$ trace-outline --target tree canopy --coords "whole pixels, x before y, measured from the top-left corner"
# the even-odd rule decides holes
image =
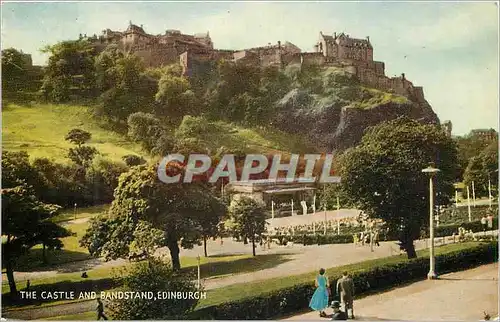
[[[70,235],[70,232],[54,223],[50,222],[50,218],[57,214],[59,207],[55,205],[41,203],[26,185],[20,185],[13,188],[2,189],[2,234],[6,236],[6,240],[2,245],[3,259],[5,263],[11,294],[16,294],[17,291],[13,273],[18,257],[22,254],[26,253],[29,249],[38,244],[42,244],[51,248],[58,248],[62,247],[62,242],[58,239]]]
[[[421,229],[428,227],[429,221],[429,177],[420,171],[432,164],[441,170],[437,175],[436,179],[437,203],[442,204],[449,202],[450,198],[453,194],[453,183],[458,170],[456,145],[440,128],[433,125],[422,125],[415,121],[405,118],[382,123],[369,129],[363,137],[359,145],[346,151],[339,159],[340,169],[339,173],[342,179],[342,189],[346,198],[372,218],[378,218],[383,219],[391,230],[399,232],[399,239],[402,247],[407,253],[409,258],[416,257],[413,241],[420,236]]]
[[[232,201],[229,208],[230,218],[234,224],[232,229],[236,234],[245,240],[248,239],[252,242],[252,248],[253,256],[256,256],[255,250],[256,246],[255,243],[257,239],[260,239],[262,234],[266,228],[266,217],[265,206],[261,203],[252,198],[244,196],[241,197]]]
[[[28,81],[29,72],[28,70],[30,67],[25,54],[13,48],[8,48],[1,51],[2,72],[2,89],[9,91],[13,91],[18,90],[25,87],[25,82]]]
[[[211,193],[207,186],[202,183],[178,184],[165,184],[158,179],[157,166],[144,166],[136,166],[120,177],[118,185],[115,191],[115,198],[110,209],[108,217],[101,217],[94,220],[81,242],[84,246],[88,247],[91,254],[97,256],[105,256],[107,260],[128,256],[130,252],[130,246],[137,236],[135,232],[141,222],[149,223],[154,230],[152,230],[153,238],[158,241],[156,247],[167,246],[171,254],[174,269],[180,269],[179,254],[179,244],[185,248],[190,248],[199,243],[203,236],[207,234],[206,222],[214,223],[218,220],[208,220],[207,217],[221,217],[225,212],[225,205]]]
[[[492,195],[497,191],[498,183],[498,141],[492,142],[477,155],[472,157],[471,158],[464,173],[464,183],[470,187],[474,181],[475,192],[476,196],[488,196],[488,185],[491,184]]]
[[[41,90],[46,98],[56,102],[63,102],[69,100],[71,95],[77,90],[79,94],[91,95],[95,88],[94,57],[94,49],[87,40],[78,40],[74,41],[66,41],[60,42],[54,45],[45,47],[42,51],[46,53],[50,53],[49,61],[44,74],[43,84]]]

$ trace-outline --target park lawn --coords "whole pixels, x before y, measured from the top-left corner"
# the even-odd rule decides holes
[[[60,273],[55,275],[51,277],[47,277],[39,279],[30,279],[31,286],[42,285],[47,285],[54,284],[62,282],[80,282],[83,280],[81,276],[82,272],[75,272],[71,273]],[[125,265],[114,267],[108,267],[93,269],[87,271],[88,277],[86,280],[96,280],[108,278],[112,277],[115,271],[118,273],[118,270],[123,268],[130,264],[126,263]],[[9,292],[9,287],[8,283],[2,283],[2,294],[5,294]],[[26,282],[24,281],[15,281],[19,291],[25,287]]]
[[[201,278],[207,278],[220,275],[225,274],[229,271],[233,273],[237,273],[245,267],[256,270],[266,265],[270,265],[269,258],[262,254],[262,259],[254,259],[251,254],[240,255],[200,258],[201,270]],[[31,286],[53,284],[63,282],[78,282],[82,281],[81,272],[75,272],[71,273],[60,273],[52,277],[37,279],[30,279]],[[114,274],[119,275],[120,270],[128,268],[136,263],[123,262],[124,264],[111,267],[92,269],[87,271],[88,276],[87,280],[98,280],[113,277]],[[197,259],[193,257],[181,257],[181,266],[188,272],[195,273],[197,269]],[[3,282],[2,289],[2,294],[9,293],[9,285]],[[26,281],[19,281],[15,283],[19,289],[24,289]],[[249,262],[253,262],[253,264],[245,265]],[[260,262],[260,266],[256,264]]]
[[[2,142],[2,148],[8,151],[27,151],[30,155],[31,159],[45,157],[61,163],[68,163],[67,154],[72,144],[64,140],[65,135],[73,128],[79,128],[89,132],[93,135],[88,145],[95,147],[104,158],[119,162],[124,155],[133,154],[140,155],[149,160],[147,155],[138,144],[133,143],[125,136],[104,128],[102,124],[92,116],[92,107],[80,105],[46,104],[21,104],[7,103],[2,110],[3,125]],[[222,147],[232,150],[261,153],[270,153],[279,151],[289,153],[299,153],[314,152],[314,147],[305,141],[304,137],[270,129],[256,128],[247,128],[219,121],[214,124],[207,133],[204,133],[198,138],[207,149],[214,151]]]
[[[91,133],[92,137],[88,144],[97,149],[101,155],[114,161],[120,161],[123,156],[129,154],[137,154],[142,155],[142,151],[139,145],[132,143],[124,136],[112,131],[104,129],[91,115],[92,107],[73,105],[35,104],[30,106],[27,104],[19,105],[11,103],[3,106],[2,113],[3,124],[2,139],[2,149],[10,151],[27,151],[32,159],[44,157],[63,163],[67,162],[66,156],[69,148],[73,146],[63,138],[72,128],[80,128]]]
[[[81,208],[71,209],[65,209],[61,211],[58,215],[52,218],[52,221],[56,223],[62,223],[76,219],[89,218],[89,219],[98,215],[103,214],[108,210],[110,206],[109,204],[104,204],[106,205],[101,205]],[[76,218],[74,217],[76,212]]]
[[[47,269],[49,270],[57,265],[89,259],[90,255],[85,247],[81,247],[79,243],[90,223],[84,219],[89,219],[105,212],[109,207],[109,205],[96,206],[84,208],[77,208],[76,211],[77,222],[71,222],[75,216],[75,211],[70,209],[63,210],[59,215],[53,218],[53,221],[58,223],[71,231],[74,235],[69,237],[61,238],[63,245],[62,250],[46,250],[47,264],[43,263],[42,245],[36,245],[25,255],[21,256],[18,261],[16,271],[27,271]]]
[[[318,271],[292,276],[288,276],[244,283],[246,284],[236,284],[212,290],[208,290],[206,299],[201,299],[196,309],[224,303],[231,299],[231,301],[240,300],[245,298],[249,298],[266,293],[289,287],[310,281],[312,284]],[[343,271],[347,270],[352,272],[384,264],[399,263],[407,261],[406,255],[397,255],[389,257],[382,258],[341,266],[326,269],[328,276],[340,276]],[[436,255],[468,248],[478,242],[466,242],[464,243],[451,244],[438,247],[434,250]],[[428,257],[428,249],[417,251],[418,257]]]
[[[40,320],[63,320],[76,321],[95,320],[96,318],[96,312],[94,311],[90,311],[88,312],[80,313],[76,314],[60,316],[43,319]]]

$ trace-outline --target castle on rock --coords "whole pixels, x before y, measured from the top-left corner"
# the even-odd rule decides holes
[[[274,66],[283,67],[294,64],[302,66],[313,65],[341,67],[351,73],[356,75],[360,81],[368,86],[406,96],[418,101],[424,101],[423,87],[415,86],[406,79],[404,73],[399,77],[386,77],[385,72],[385,63],[373,60],[373,47],[369,38],[363,39],[353,38],[344,33],[329,35],[320,32],[314,52],[304,52],[292,43],[278,41],[277,44],[239,50],[231,50],[215,49],[209,32],[192,35],[183,34],[178,30],[166,30],[164,34],[153,35],[146,33],[142,25],[138,26],[130,22],[128,28],[124,31],[103,30],[100,36],[87,37],[80,35],[80,39],[86,38],[99,50],[104,50],[109,44],[115,44],[126,53],[133,53],[142,58],[147,66],[154,67],[176,63],[180,63],[186,76],[193,76],[208,63],[223,59],[235,63],[250,64],[258,66]]]

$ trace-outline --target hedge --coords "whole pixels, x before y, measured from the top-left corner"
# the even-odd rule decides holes
[[[308,308],[308,304],[315,289],[313,283],[302,283],[297,285],[253,297],[203,308],[193,312],[190,319],[241,320],[259,320],[274,319],[299,312]],[[378,291],[410,282],[427,278],[429,257],[422,257],[403,262],[386,264],[366,269],[355,270],[350,272],[355,284],[355,294],[359,296],[369,292]],[[498,243],[479,243],[478,245],[465,250],[458,250],[436,256],[436,266],[440,274],[466,269],[493,262],[498,260]],[[341,276],[330,276],[332,286],[336,284],[336,280]]]
[[[445,209],[440,215],[440,220],[444,225],[453,224],[458,224],[464,221],[468,221],[468,207],[465,206],[459,207],[452,206]],[[471,216],[473,221],[479,220],[484,216],[488,216],[486,215],[491,214],[496,217],[498,213],[498,205],[494,205],[490,210],[488,205],[478,205],[475,207],[471,207]]]
[[[471,230],[474,232],[480,232],[484,230],[483,226],[480,221],[473,221],[471,222],[467,222],[459,224],[444,225],[442,226],[436,227],[435,234],[436,237],[450,236],[454,234],[458,234],[458,228],[461,227],[465,228],[467,230]],[[491,228],[486,227],[486,231],[494,230],[498,229],[498,216],[493,219],[493,227]],[[427,237],[427,231],[426,233],[426,238]]]

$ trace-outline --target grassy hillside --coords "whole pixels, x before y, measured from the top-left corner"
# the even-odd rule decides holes
[[[210,122],[200,117],[186,117],[176,132],[177,138],[180,140],[195,141],[196,145],[212,152],[220,152],[265,153],[269,153],[280,152],[285,154],[292,153],[297,153],[314,152],[315,148],[313,144],[306,142],[304,138],[300,136],[282,132],[276,130],[260,127],[245,127],[232,124],[221,121]]]
[[[3,125],[2,142],[2,148],[11,151],[26,150],[32,158],[41,157],[47,157],[60,162],[66,162],[67,151],[73,145],[63,139],[72,128],[80,128],[92,133],[92,138],[89,144],[93,146],[106,158],[116,161],[120,161],[122,156],[129,154],[142,154],[139,146],[130,142],[127,138],[111,131],[106,130],[99,126],[91,117],[87,107],[66,105],[52,105],[42,104],[33,106],[9,104],[3,107],[2,116]]]
[[[2,114],[3,124],[2,147],[6,150],[13,151],[26,150],[32,158],[41,157],[47,157],[60,162],[67,162],[66,155],[68,150],[72,145],[63,139],[71,128],[80,128],[92,133],[92,138],[89,144],[95,147],[106,158],[116,161],[120,161],[122,156],[129,154],[138,154],[147,157],[138,144],[133,143],[126,137],[111,131],[102,128],[91,116],[87,106],[38,104],[33,106],[10,104],[3,108]],[[215,151],[221,147],[240,150],[246,152],[269,152],[280,151],[294,153],[311,152],[315,149],[300,137],[277,131],[235,126],[222,122],[216,122],[209,133],[200,133],[191,137],[200,141],[208,150]]]

